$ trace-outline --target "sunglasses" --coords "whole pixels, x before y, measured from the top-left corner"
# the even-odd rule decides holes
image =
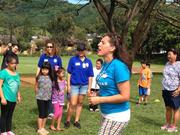
[[[17,62],[11,62],[13,63],[9,63],[12,64],[17,64]]]
[[[53,48],[53,46],[46,46],[46,48]]]

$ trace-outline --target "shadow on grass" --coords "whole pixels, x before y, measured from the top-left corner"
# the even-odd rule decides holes
[[[137,119],[143,123],[147,125],[154,125],[159,127],[162,126],[161,123],[160,123],[156,120],[148,117],[137,115],[139,116],[136,116]]]

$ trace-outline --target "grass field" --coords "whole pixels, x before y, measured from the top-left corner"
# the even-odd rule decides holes
[[[34,74],[36,73],[37,65],[39,57],[19,57],[20,61],[19,59],[20,63],[18,67],[18,72],[21,74]],[[158,64],[151,64],[151,68],[154,69],[158,69],[158,71],[162,71],[164,65]],[[67,64],[69,60],[70,56],[63,56],[62,59],[62,64],[64,65],[62,66],[66,68],[67,66]],[[97,55],[91,55],[87,57],[90,58],[95,65],[95,62],[98,57]],[[133,67],[137,68],[140,67],[140,62],[136,61],[133,63]],[[0,56],[0,64],[2,60],[2,56]]]
[[[161,93],[161,83],[162,75],[158,74],[154,76],[152,84],[152,92],[149,100],[149,104],[146,106],[142,105],[138,107],[135,105],[136,99],[137,94],[138,94],[137,90],[137,86],[138,75],[132,75],[131,82],[131,111],[132,113],[131,120],[128,126],[124,131],[124,135],[169,135],[169,133],[160,130],[160,126],[164,124],[164,104],[162,100]],[[21,92],[23,97],[23,102],[17,105],[14,115],[13,124],[13,128],[14,132],[18,135],[35,135],[37,126],[36,121],[38,114],[36,102],[32,85],[22,84],[21,88]],[[50,134],[55,135],[61,134],[62,135],[96,135],[98,131],[100,124],[100,113],[92,113],[88,111],[88,104],[86,98],[84,105],[84,109],[82,113],[81,118],[82,129],[77,129],[71,126],[71,128],[62,132],[50,132]],[[35,74],[36,68],[38,57],[20,57],[20,64],[18,68],[21,74]],[[62,57],[64,67],[66,67],[69,57]],[[153,101],[158,98],[160,101],[158,104]],[[153,65],[153,67],[162,67],[162,65]],[[96,56],[91,56],[94,63]],[[47,122],[47,128],[49,127],[50,121]],[[175,135],[180,135],[180,132],[172,134]],[[65,114],[64,113],[62,123],[65,119]],[[139,63],[135,62],[136,66],[139,66]],[[180,128],[180,122],[178,126]]]

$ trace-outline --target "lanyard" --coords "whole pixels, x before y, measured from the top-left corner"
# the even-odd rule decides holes
[[[104,66],[100,73],[98,77],[96,78],[97,82],[99,81],[102,76],[107,70],[112,63],[114,59],[105,67]]]

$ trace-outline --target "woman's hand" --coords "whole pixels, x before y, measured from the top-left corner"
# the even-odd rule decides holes
[[[175,90],[173,93],[174,98],[175,97],[180,95],[180,89]]]
[[[22,101],[22,97],[20,96],[18,96],[17,101],[18,99],[18,103],[20,103]]]
[[[70,93],[71,91],[71,86],[69,86],[71,85],[67,86],[67,92]]]
[[[3,98],[2,97],[1,102],[3,105],[7,105],[7,102],[5,98]]]
[[[90,97],[88,98],[89,102],[89,104],[95,105],[101,103],[100,100],[101,97],[97,96],[95,97]]]

